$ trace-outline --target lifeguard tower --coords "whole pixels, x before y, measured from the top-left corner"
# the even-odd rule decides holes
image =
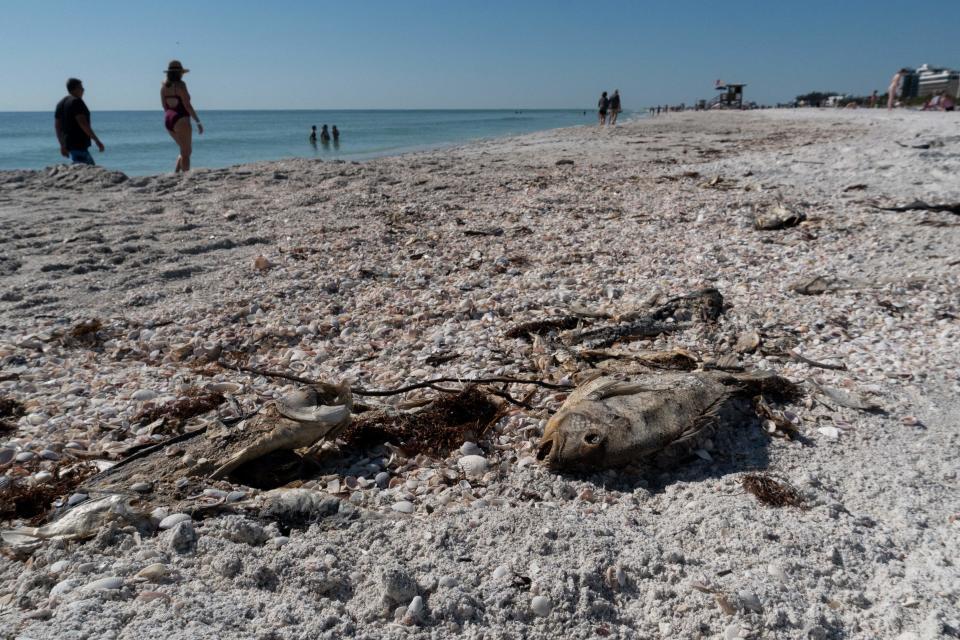
[[[716,90],[721,91],[711,102],[711,108],[742,109],[743,103],[743,89],[747,84],[725,83],[718,80],[715,85]]]

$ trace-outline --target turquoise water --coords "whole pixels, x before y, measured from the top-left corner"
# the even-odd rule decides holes
[[[194,132],[193,167],[222,167],[241,163],[288,158],[362,159],[475,140],[596,122],[593,111],[571,110],[418,110],[231,111],[200,111],[205,128],[204,136]],[[164,127],[161,111],[92,111],[92,126],[106,147],[105,153],[90,149],[98,164],[131,175],[145,175],[172,171],[178,151]],[[36,169],[63,162],[55,136],[52,112],[0,112],[0,169]],[[341,133],[339,145],[310,144],[308,140],[311,125],[317,125],[318,132],[322,124],[337,125]]]

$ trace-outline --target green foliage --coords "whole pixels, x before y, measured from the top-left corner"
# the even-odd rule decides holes
[[[824,103],[829,96],[837,95],[837,92],[829,92],[816,91],[806,94],[796,96],[796,102],[803,102],[808,105],[816,105]]]

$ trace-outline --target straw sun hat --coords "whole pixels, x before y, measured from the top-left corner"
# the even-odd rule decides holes
[[[174,71],[178,71],[184,74],[189,72],[189,69],[184,68],[182,64],[179,60],[171,60],[168,65],[166,72]]]

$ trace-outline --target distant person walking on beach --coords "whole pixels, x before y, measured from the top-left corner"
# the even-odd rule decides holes
[[[621,101],[618,88],[616,89],[610,98],[609,102],[610,120],[609,124],[613,127],[616,123],[618,114],[621,110]]]
[[[171,60],[166,71],[166,79],[161,87],[161,101],[164,112],[164,121],[165,127],[171,136],[178,145],[180,152],[175,165],[175,172],[185,172],[190,170],[190,162],[192,151],[192,128],[190,122],[191,117],[196,121],[199,134],[203,135],[203,126],[192,106],[190,96],[185,83],[182,79],[183,75],[189,72],[178,60]]]
[[[878,100],[878,90],[873,90],[869,100],[869,108],[875,108]]]
[[[320,139],[322,143],[329,143],[331,137],[326,124],[321,127]]]
[[[311,132],[309,136],[309,140],[310,142],[315,144],[317,140],[317,134],[316,127],[314,124],[311,128]]]
[[[94,161],[88,150],[91,144],[91,140],[95,142],[100,152],[104,151],[104,146],[93,130],[90,123],[90,112],[82,98],[85,91],[81,81],[75,78],[69,78],[66,83],[67,94],[57,105],[55,111],[55,130],[60,146],[60,152],[63,157],[68,157],[75,163],[94,165]]]
[[[909,73],[907,68],[901,68],[892,78],[888,90],[888,104],[887,106],[888,110],[892,109],[894,106],[898,91],[899,91],[901,82],[905,74]]]
[[[606,119],[607,113],[609,106],[609,100],[607,96],[607,92],[603,91],[601,96],[598,102],[598,107],[599,123],[601,127],[606,123]]]

